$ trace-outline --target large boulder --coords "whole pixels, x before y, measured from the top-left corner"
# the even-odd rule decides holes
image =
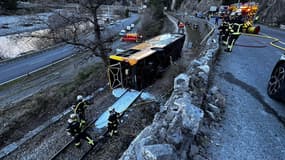
[[[149,145],[142,148],[142,152],[144,159],[142,160],[177,160],[178,158],[178,157],[175,150],[173,146],[168,144],[157,144],[153,145]]]

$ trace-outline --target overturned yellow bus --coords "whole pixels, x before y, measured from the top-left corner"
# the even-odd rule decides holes
[[[184,34],[174,33],[169,33],[157,36],[149,40],[139,44],[129,49],[117,54],[109,56],[109,63],[108,72],[109,84],[112,89],[120,87],[129,88],[140,90],[148,86],[153,83],[155,79],[159,77],[166,68],[170,65],[171,61],[174,61],[181,57],[181,51],[183,47],[185,36]]]

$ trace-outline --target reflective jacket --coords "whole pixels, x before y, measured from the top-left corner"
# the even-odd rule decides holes
[[[108,123],[110,126],[110,124],[114,126],[118,125],[119,121],[119,118],[120,114],[116,112],[115,113],[111,113],[108,119]]]
[[[234,32],[233,33],[233,34],[238,35],[242,34],[241,33],[242,26],[243,24],[234,23],[232,28]]]
[[[84,113],[84,112],[87,107],[87,105],[85,101],[81,101],[79,102],[74,106],[73,110],[75,114]]]

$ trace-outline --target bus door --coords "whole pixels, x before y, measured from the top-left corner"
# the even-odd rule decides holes
[[[122,78],[121,63],[119,62],[111,65],[109,65],[108,70],[108,72],[109,84],[112,90],[113,89],[120,87],[123,87],[123,80]]]

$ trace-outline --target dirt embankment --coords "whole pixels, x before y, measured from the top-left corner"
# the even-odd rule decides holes
[[[2,139],[0,144],[0,148],[5,146],[22,137],[24,134],[38,126],[40,124],[49,119],[54,115],[61,113],[73,103],[75,98],[77,94],[81,94],[86,95],[90,94],[97,89],[107,84],[107,80],[106,73],[101,69],[104,68],[102,63],[98,63],[83,72],[80,72],[73,82],[71,82],[64,84],[56,83],[56,85],[50,87],[32,96],[25,99],[24,100],[1,109],[0,115],[1,126],[0,138]],[[39,84],[36,83],[36,85],[41,85]],[[38,88],[33,88],[36,90]],[[25,86],[23,83],[23,87]]]

